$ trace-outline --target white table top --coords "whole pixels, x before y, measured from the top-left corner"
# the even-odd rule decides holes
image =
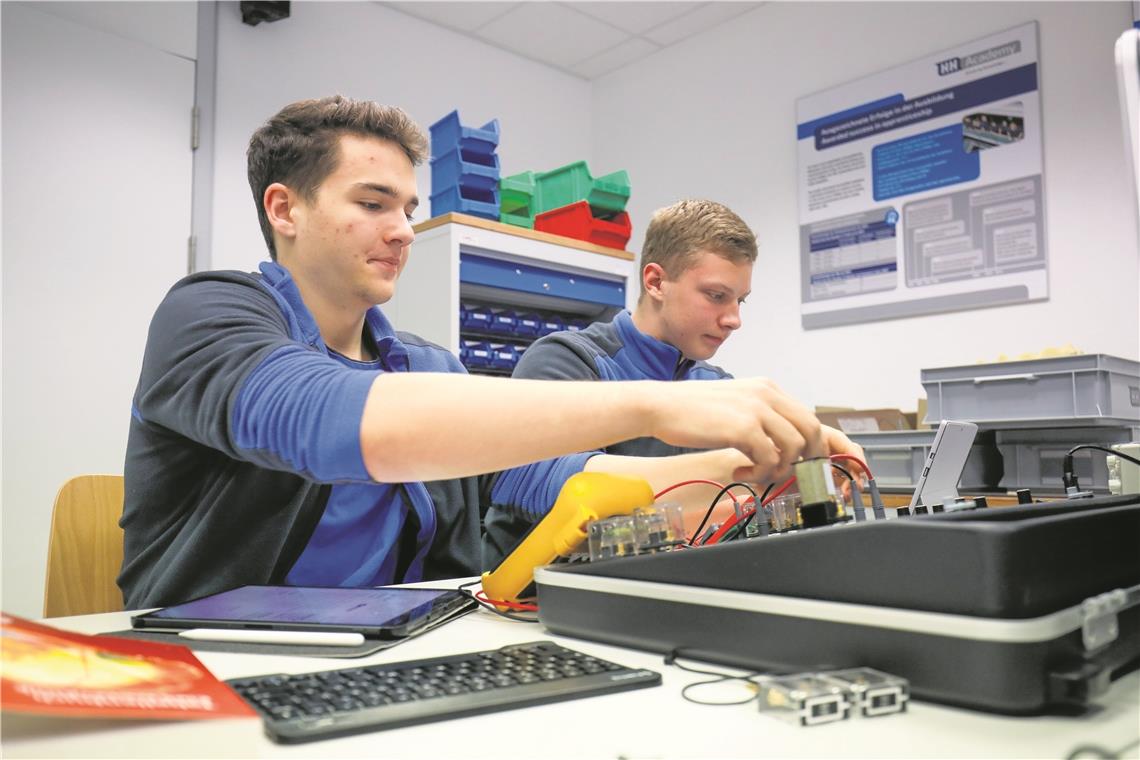
[[[758,713],[756,703],[716,707],[691,704],[680,697],[682,686],[705,678],[664,665],[659,655],[552,635],[538,625],[513,622],[481,610],[386,651],[352,660],[198,652],[197,657],[219,678],[332,669],[495,648],[510,643],[547,639],[626,665],[654,669],[664,676],[660,687],[293,746],[277,745],[264,736],[258,720],[167,721],[65,720],[5,715],[0,748],[2,757],[132,758],[199,757],[305,757],[600,758],[885,757],[980,758],[1066,758],[1077,746],[1092,744],[1114,751],[1130,745],[1123,757],[1140,757],[1140,676],[1136,671],[1117,681],[1095,707],[1080,717],[1006,717],[912,700],[906,713],[806,727],[793,726]],[[130,612],[52,619],[44,622],[72,631],[96,633],[128,628]],[[706,687],[700,698],[731,700],[748,696],[743,687]]]

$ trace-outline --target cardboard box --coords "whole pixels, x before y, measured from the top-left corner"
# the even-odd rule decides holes
[[[822,423],[838,429],[848,434],[853,433],[880,432],[884,431],[913,429],[912,425],[904,414],[898,409],[883,409],[836,411],[820,411],[817,406],[817,416]]]

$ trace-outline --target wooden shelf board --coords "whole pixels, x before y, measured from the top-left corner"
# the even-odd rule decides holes
[[[585,241],[533,230],[528,228],[511,225],[469,215],[452,212],[414,225],[413,230],[418,234],[449,223],[454,223],[507,234],[599,254],[630,261],[634,260],[635,256],[632,252],[600,246]]]

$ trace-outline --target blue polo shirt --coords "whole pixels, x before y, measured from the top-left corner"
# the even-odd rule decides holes
[[[318,525],[284,580],[291,585],[372,586],[422,580],[424,558],[436,530],[436,517],[431,498],[422,483],[387,484],[373,482],[365,469],[359,442],[360,411],[376,377],[385,372],[408,372],[414,363],[439,371],[446,359],[425,347],[402,344],[386,317],[375,307],[366,313],[365,332],[378,359],[367,362],[354,361],[328,349],[289,272],[273,261],[261,264],[261,284],[271,292],[287,319],[291,336],[299,344],[276,349],[247,377],[233,409],[236,446],[276,459],[313,480],[333,484]],[[406,529],[414,530],[415,551],[402,574],[397,573],[401,537]],[[272,414],[273,406],[288,402],[301,411],[287,418]],[[314,369],[310,353],[315,349],[336,362]],[[244,421],[272,419],[273,425],[244,425]],[[355,370],[345,374],[338,366]]]

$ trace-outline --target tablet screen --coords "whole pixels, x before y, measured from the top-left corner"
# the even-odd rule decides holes
[[[314,629],[335,627],[365,630],[392,629],[402,630],[437,617],[444,612],[463,606],[466,599],[453,590],[393,588],[345,588],[270,586],[246,586],[166,608],[139,617],[136,626],[222,625],[265,624],[256,627],[286,627],[301,626]]]

